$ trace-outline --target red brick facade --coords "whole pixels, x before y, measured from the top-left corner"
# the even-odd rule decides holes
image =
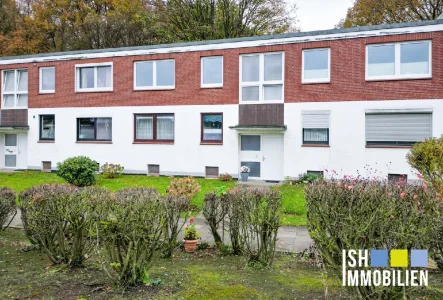
[[[0,69],[21,68],[29,68],[29,108],[60,107],[142,106],[235,104],[239,104],[239,54],[258,52],[285,51],[285,103],[307,102],[374,100],[439,99],[443,99],[443,32],[432,32],[389,36],[338,40],[319,42],[300,43],[274,46],[207,51],[107,58],[20,64],[0,66]],[[365,80],[365,46],[369,44],[423,39],[432,40],[432,79],[383,81],[371,82]],[[170,59],[175,59],[175,90],[155,91],[133,91],[133,62],[144,60]],[[113,92],[75,93],[75,64],[108,62],[113,61]],[[331,82],[319,84],[301,84],[302,49],[315,48],[331,47]],[[224,55],[224,88],[208,89],[200,89],[200,57],[213,55]],[[43,66],[56,66],[56,94],[39,94],[39,69]]]

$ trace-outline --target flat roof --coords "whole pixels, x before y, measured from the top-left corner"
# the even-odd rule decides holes
[[[141,55],[139,54],[129,54],[135,52],[165,49],[162,53],[168,52],[167,49],[172,48],[170,52],[183,52],[176,49],[188,48],[191,47],[204,46],[250,42],[259,41],[268,41],[301,38],[353,33],[362,33],[370,31],[390,30],[390,33],[394,29],[415,28],[426,26],[438,25],[443,24],[443,19],[412,22],[357,27],[303,32],[287,33],[283,34],[258,36],[211,40],[153,45],[98,49],[60,52],[44,53],[28,55],[0,57],[0,61],[4,65],[9,60],[19,63],[18,60],[25,60],[30,61],[34,59],[38,61],[57,60],[57,57],[72,56],[66,59],[79,59],[91,57],[107,57],[103,55],[99,56],[93,54],[108,54],[108,56],[117,56],[111,53],[125,52],[128,55]],[[405,33],[403,30],[397,34]],[[359,37],[357,34],[353,37]],[[396,35],[396,32],[391,33]]]

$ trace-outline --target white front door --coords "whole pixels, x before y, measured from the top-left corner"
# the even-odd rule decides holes
[[[263,170],[262,179],[267,180],[283,180],[283,150],[284,152],[283,145],[283,134],[263,134],[262,137],[262,141],[263,149],[262,153],[263,165]]]
[[[240,134],[240,166],[248,166],[250,169],[249,177],[253,179],[274,180],[283,181],[283,134]]]
[[[5,168],[10,168],[15,169],[17,166],[18,143],[18,134],[5,134],[5,162],[4,164]]]

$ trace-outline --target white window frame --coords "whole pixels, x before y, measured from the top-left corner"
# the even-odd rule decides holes
[[[206,57],[201,57],[201,62],[200,60],[201,68],[201,88],[219,88],[223,87],[224,79],[224,63],[223,56],[204,56]],[[203,63],[204,59],[209,59],[211,58],[221,58],[221,75],[222,73],[221,80],[222,78],[221,83],[204,84],[203,81],[204,72]]]
[[[331,48],[314,48],[310,49],[303,49],[302,52],[302,84],[319,83],[330,83],[331,81]],[[320,51],[322,50],[328,50],[328,77],[326,78],[320,78],[306,79],[304,78],[305,70],[305,54],[306,52],[315,51]]]
[[[1,97],[2,105],[2,109],[21,109],[28,108],[29,104],[29,95],[28,98],[28,105],[26,106],[18,106],[18,95],[28,95],[29,87],[29,70],[26,68],[21,68],[17,69],[10,69],[2,70],[1,87],[1,92],[2,90]],[[18,71],[27,71],[28,73],[28,90],[26,91],[18,91]],[[15,87],[14,91],[10,92],[11,91],[5,91],[4,85],[5,83],[5,78],[4,74],[8,71],[14,71],[14,83]],[[14,106],[12,107],[5,107],[4,99],[4,95],[14,95]]]
[[[413,79],[432,78],[432,40],[416,40],[414,41],[392,43],[370,44],[366,45],[365,71],[365,77],[366,81],[396,80],[409,79]],[[419,43],[425,43],[425,42],[429,43],[429,69],[427,74],[400,74],[401,66],[401,45]],[[369,76],[368,71],[369,67],[368,60],[369,60],[368,49],[371,46],[387,46],[390,45],[394,45],[395,49],[394,66],[395,64],[395,75]]]
[[[48,67],[40,67],[39,70],[39,93],[42,94],[48,94],[55,93],[55,82],[56,78],[55,73],[55,66],[50,66]],[[52,90],[43,90],[42,85],[43,87],[43,76],[42,76],[44,68],[45,69],[54,69],[54,89]]]
[[[78,92],[112,92],[113,90],[113,62],[107,62],[103,63],[99,63],[81,64],[76,64],[75,67],[75,91]],[[103,66],[110,66],[111,68],[111,85],[112,86],[108,87],[97,88],[97,67],[101,67]],[[94,67],[94,88],[80,88],[80,69],[82,68],[86,68],[89,67]]]
[[[174,90],[176,81],[175,76],[175,67],[176,67],[175,63],[175,59],[164,59],[160,60],[153,60],[139,61],[135,61],[133,67],[133,76],[134,80],[133,85],[134,90]],[[174,81],[174,85],[168,86],[157,86],[157,75],[156,77],[157,66],[156,66],[159,61],[163,62],[168,61],[172,61],[174,64],[174,69],[173,73]],[[148,62],[152,62],[153,64],[153,86],[137,86],[136,83],[137,83],[136,78],[136,65],[139,63],[145,63]]]
[[[275,52],[253,53],[240,55],[239,66],[239,99],[241,104],[248,104],[271,103],[284,103],[285,85],[284,83],[285,79],[285,55],[284,51],[279,51]],[[264,56],[273,54],[282,54],[282,80],[264,81]],[[242,58],[249,56],[256,56],[259,55],[259,81],[253,82],[242,82]],[[282,85],[282,100],[264,100],[264,88],[265,84],[266,86],[273,85]],[[243,101],[242,96],[242,87],[248,87],[251,86],[259,86],[259,101]]]

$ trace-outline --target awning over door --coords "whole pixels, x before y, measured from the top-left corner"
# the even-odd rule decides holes
[[[238,125],[234,126],[230,126],[229,128],[233,130],[237,130],[239,133],[248,132],[262,132],[277,133],[281,133],[285,131],[286,131],[287,127],[286,125]]]

